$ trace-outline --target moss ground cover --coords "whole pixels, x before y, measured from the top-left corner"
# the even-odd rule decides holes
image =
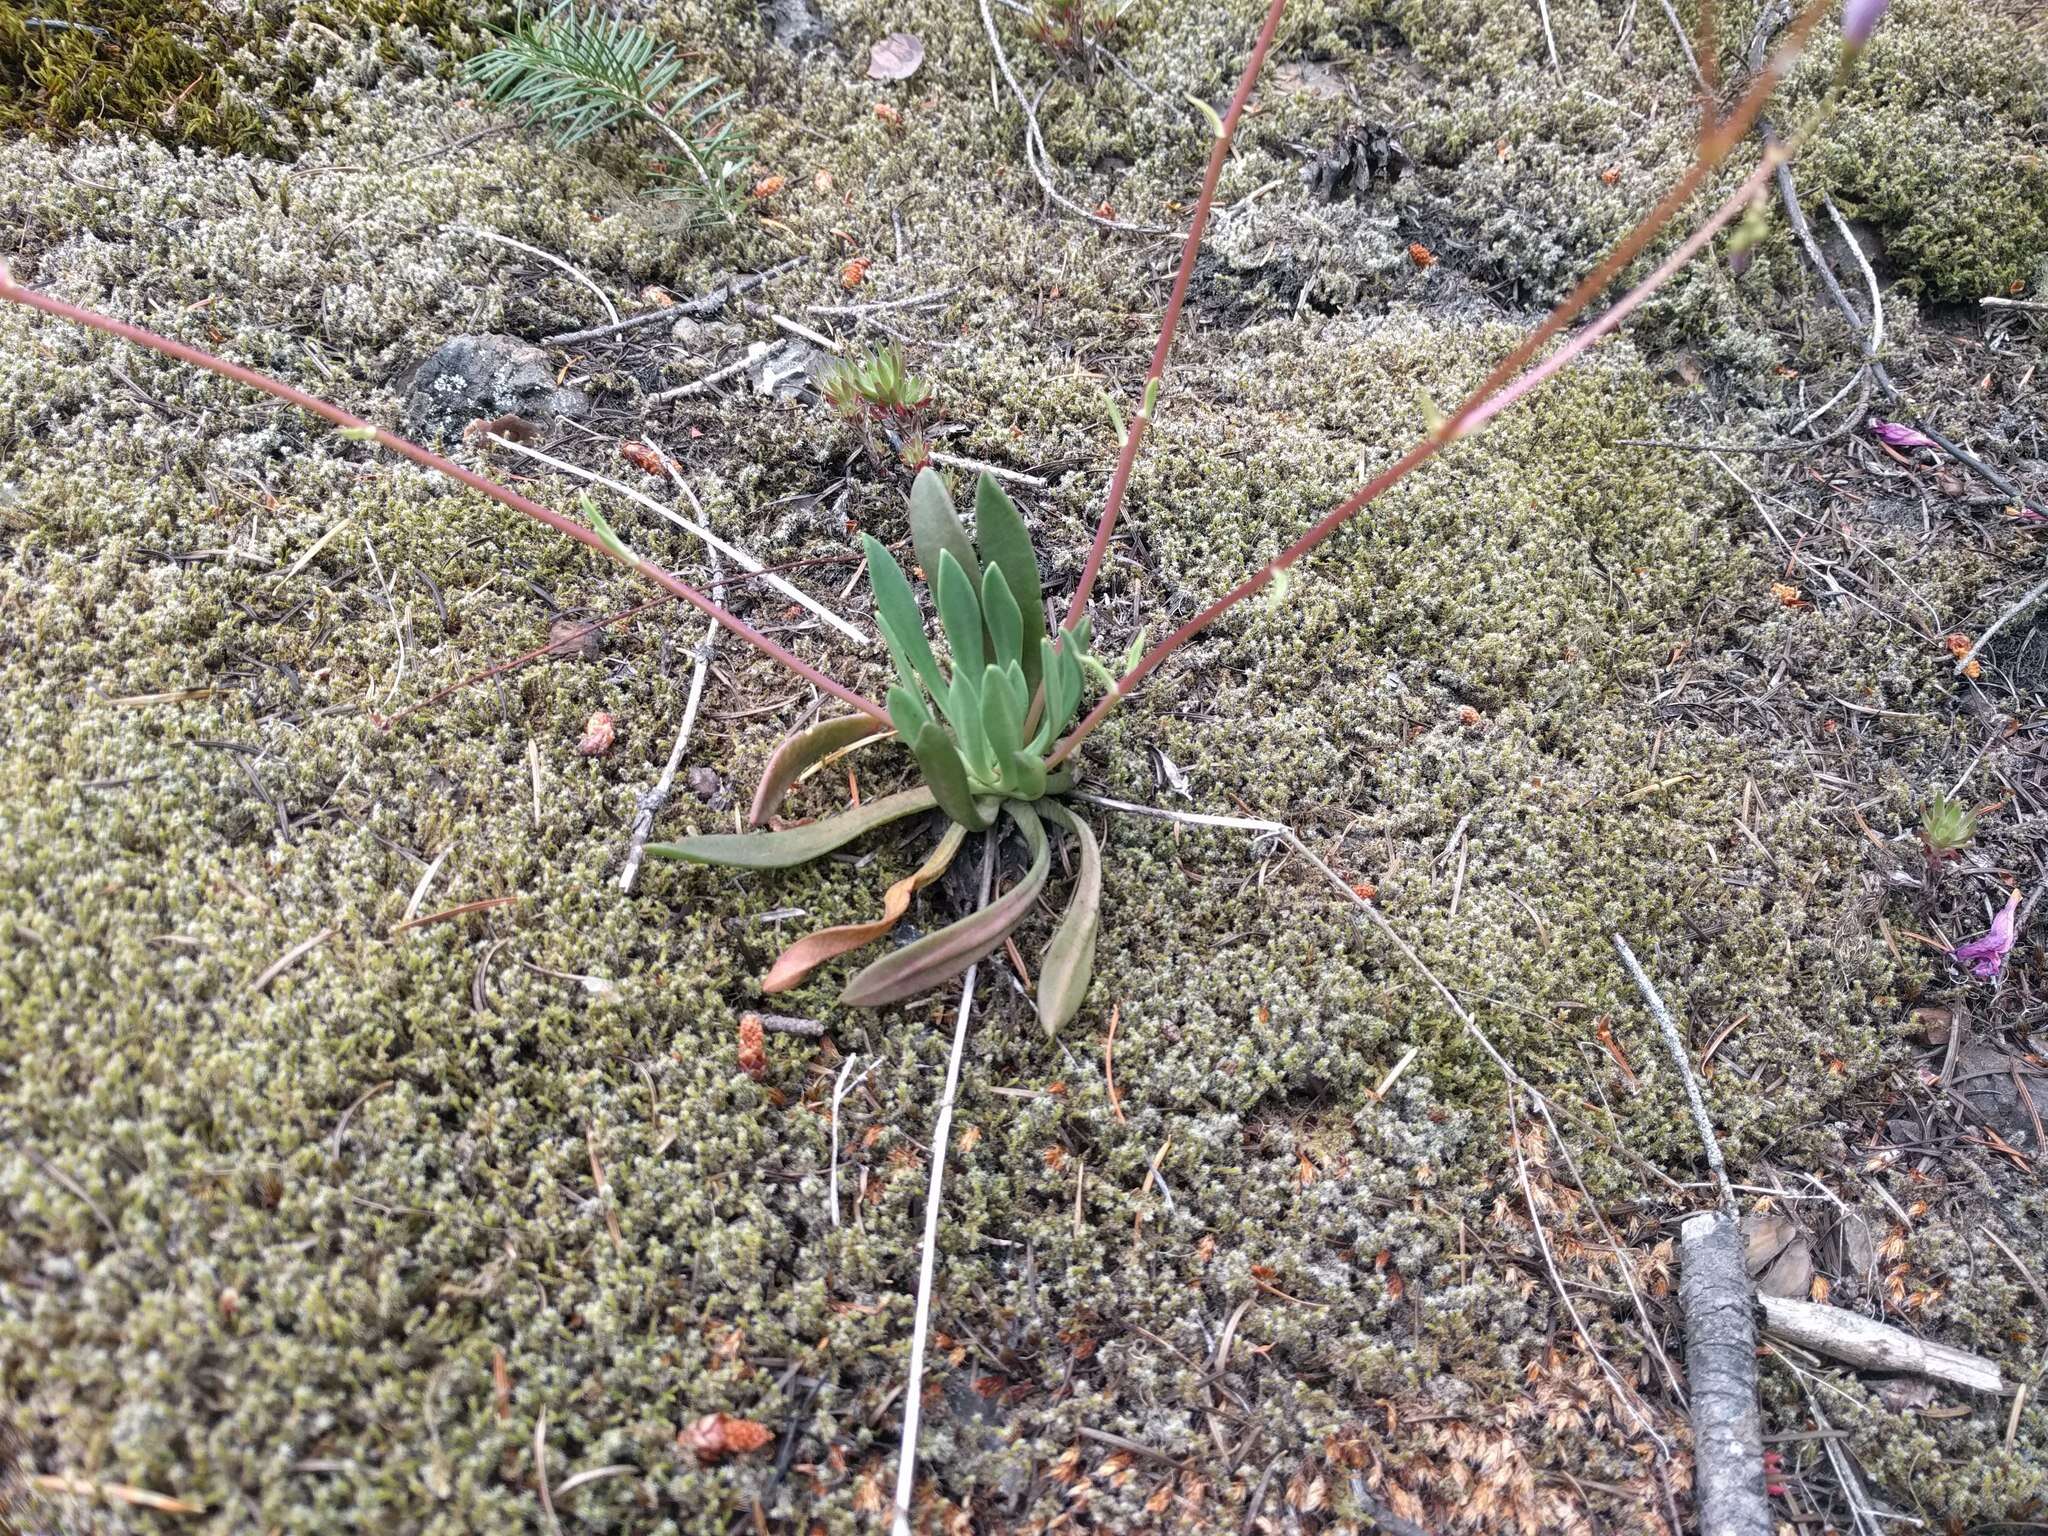
[[[1803,574],[1728,473],[1643,440],[1777,431],[1854,354],[1780,229],[1743,282],[1705,266],[1659,300],[1642,331],[1417,476],[1328,546],[1281,601],[1251,606],[1179,657],[1085,754],[1106,794],[1283,818],[1373,896],[1568,1118],[1581,1187],[1431,996],[1311,874],[1237,835],[1103,816],[1108,914],[1089,1007],[1052,1043],[1008,975],[983,991],[944,1222],[925,1511],[988,1529],[1239,1530],[1254,1496],[1314,1528],[1357,1516],[1349,1484],[1438,1529],[1652,1529],[1684,1488],[1578,1342],[1537,1257],[1517,1153],[1597,1341],[1667,1439],[1678,1422],[1590,1208],[1610,1221],[1662,1323],[1666,1225],[1700,1171],[1675,1084],[1605,944],[1625,930],[1714,1055],[1710,1097],[1733,1165],[1797,1193],[1807,1173],[1877,1225],[1937,1185],[1900,1244],[1890,1315],[2038,1376],[2036,1303],[1977,1228],[1994,1217],[2023,1254],[2048,1232],[2039,1189],[1992,1155],[1854,1177],[1915,1085],[1906,1010],[1952,984],[1905,929],[1982,925],[1956,889],[1938,910],[1897,892],[1889,843],[1992,728],[1948,677],[1942,633],[1986,620],[2036,534],[1839,442],[1798,466],[1732,466],[1817,533]],[[195,1503],[183,1530],[543,1530],[535,1426],[563,1529],[725,1531],[737,1520],[869,1530],[888,1488],[945,1007],[843,1012],[831,968],[777,1005],[830,1023],[823,1042],[772,1034],[759,1081],[740,1071],[736,1020],[790,927],[858,920],[922,855],[919,835],[774,879],[651,865],[631,898],[612,887],[637,797],[666,757],[701,626],[658,612],[378,733],[368,719],[643,596],[624,573],[228,387],[9,311],[0,320],[0,1388],[29,1473],[74,1473]],[[1076,573],[1112,453],[1099,390],[1141,372],[1159,296],[1154,248],[1045,211],[971,10],[831,5],[833,44],[797,59],[746,8],[670,7],[649,19],[749,89],[767,216],[714,240],[640,197],[627,156],[545,154],[466,101],[431,34],[333,25],[309,51],[289,163],[255,143],[82,118],[0,146],[0,226],[23,276],[395,418],[409,368],[454,333],[549,334],[604,318],[559,271],[448,231],[473,224],[564,255],[626,301],[651,282],[681,293],[802,253],[780,305],[952,291],[894,319],[943,400],[944,447],[1046,477],[1021,498],[1057,581]],[[1690,77],[1661,21],[1576,0],[1550,6],[1564,70],[1552,71],[1534,8],[1303,5],[1274,56],[1334,71],[1345,97],[1268,82],[1218,198],[1223,218],[1098,604],[1101,651],[1209,597],[1408,441],[1425,394],[1453,400],[1688,153]],[[1901,0],[1833,139],[1800,172],[1886,239],[1887,276],[1968,298],[2040,261],[2041,189],[2024,174],[2041,50],[2020,12]],[[737,394],[656,419],[718,529],[832,594],[853,574],[857,527],[899,539],[903,492],[824,410]],[[1170,223],[1206,148],[1176,93],[1226,89],[1256,7],[1137,15],[1113,71],[1060,73],[1003,17],[1072,196]],[[1831,1376],[1826,1409],[1885,1498],[1935,1520],[2035,1519],[2048,1421],[2036,1405],[1926,1418]],[[668,830],[721,830],[800,699],[767,664],[724,646]],[[1893,290],[1893,368],[1973,441],[2011,439],[2032,343],[1986,353]],[[613,436],[641,432],[631,395],[709,371],[741,337],[568,356]],[[1353,205],[1307,201],[1298,164],[1354,118],[1398,125],[1418,170]],[[770,1425],[770,1450],[703,1466],[674,1436],[714,1411]],[[841,1109],[840,1221],[827,1215],[831,1082],[848,1054],[872,1068]],[[868,44],[913,29],[927,63],[899,86],[861,78]],[[151,1531],[174,1517],[62,1498],[34,1518]],[[2019,809],[1980,834],[1992,862],[2023,871],[2037,835]],[[635,546],[697,574],[695,547],[625,507]],[[609,756],[574,751],[595,710],[620,723]],[[1767,1378],[1784,1427],[1803,1426],[1799,1381]],[[880,653],[840,657],[857,687],[882,686]],[[798,812],[844,804],[836,777],[802,790]],[[860,767],[863,795],[894,789],[886,754]],[[2020,987],[1981,1026],[2026,1027]],[[1728,6],[1731,68],[1756,8]]]

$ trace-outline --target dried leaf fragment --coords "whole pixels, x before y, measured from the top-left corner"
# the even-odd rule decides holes
[[[772,1433],[764,1424],[719,1412],[702,1416],[679,1433],[677,1438],[679,1449],[693,1453],[702,1465],[713,1465],[731,1455],[742,1455],[758,1451],[770,1441]]]
[[[600,653],[602,642],[601,633],[597,625],[569,616],[561,616],[552,621],[549,628],[548,654],[569,659],[587,661],[595,660]]]
[[[665,473],[665,467],[661,456],[646,444],[636,441],[628,440],[621,442],[619,451],[622,457],[635,467],[645,473],[658,476]]]
[[[613,716],[605,711],[597,711],[590,716],[576,749],[579,755],[590,757],[600,757],[609,752],[616,741],[616,730]]]
[[[894,32],[877,41],[872,47],[868,72],[869,79],[892,81],[908,79],[917,72],[924,59],[925,51],[923,41],[916,33]]]

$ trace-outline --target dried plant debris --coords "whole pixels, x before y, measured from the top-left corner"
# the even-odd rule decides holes
[[[1345,130],[1334,143],[1302,168],[1301,178],[1313,200],[1326,203],[1346,200],[1362,202],[1368,200],[1375,188],[1390,188],[1414,168],[1414,161],[1390,129],[1361,125]]]

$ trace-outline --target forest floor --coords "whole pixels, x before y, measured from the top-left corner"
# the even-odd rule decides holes
[[[1796,1529],[2020,1529],[2048,1517],[2045,956],[2030,921],[2048,874],[2048,611],[2014,616],[1962,678],[1954,659],[2039,579],[2048,483],[2038,370],[2048,314],[1978,300],[2048,296],[2048,46],[2037,5],[1901,0],[1794,180],[1852,325],[1774,201],[1752,265],[1697,264],[1595,356],[1367,509],[1277,600],[1251,603],[1174,659],[1081,754],[1092,793],[1169,810],[1278,819],[1368,898],[1559,1116],[1553,1137],[1413,967],[1309,864],[1269,838],[1091,809],[1108,860],[1103,938],[1088,1006],[1048,1040],[1011,956],[983,966],[947,1172],[916,1523],[932,1531],[1664,1530],[1692,1519],[1673,1238],[1714,1197],[1678,1078],[1609,941],[1624,934],[1680,1016],[1770,1285],[1995,1358],[2020,1397],[1977,1397],[1773,1348],[1761,1364],[1778,1515]],[[705,629],[659,605],[442,697],[438,693],[651,595],[585,549],[222,380],[13,308],[0,315],[0,1530],[868,1532],[893,1488],[933,1124],[957,995],[867,1014],[837,1006],[843,963],[772,1006],[823,1023],[742,1070],[739,1022],[779,946],[809,926],[862,919],[924,853],[916,827],[787,876],[650,863],[619,889],[638,804],[670,758]],[[661,446],[715,528],[867,636],[857,532],[903,537],[905,477],[805,387],[818,359],[777,315],[851,350],[892,336],[937,388],[935,446],[1009,471],[1059,599],[1073,587],[1115,455],[1104,392],[1133,409],[1208,140],[1183,92],[1220,103],[1243,65],[1262,6],[1132,7],[1093,69],[1050,55],[1018,12],[915,0],[694,0],[629,11],[733,87],[763,185],[734,224],[693,228],[625,138],[554,150],[461,81],[480,18],[396,5],[220,13],[179,37],[212,71],[128,124],[52,118],[24,61],[55,34],[9,0],[0,17],[0,252],[23,282],[212,348],[396,428],[419,415],[414,370],[455,336],[507,336],[544,347],[535,449],[673,504],[623,443]],[[1677,176],[1693,153],[1700,93],[1665,7],[1620,0],[1308,0],[1290,12],[1224,178],[1161,407],[1095,607],[1103,655],[1194,611],[1414,441]],[[812,690],[722,639],[658,834],[730,828],[773,742],[817,711]],[[887,659],[774,591],[733,581],[739,611],[870,694]],[[453,454],[569,511],[584,481],[434,421]],[[709,582],[704,546],[629,497],[595,488],[611,520],[669,569]],[[555,346],[553,337],[774,271],[718,314]],[[813,815],[904,781],[899,754],[874,747],[791,802]],[[1969,846],[1932,868],[1915,829],[1939,793],[1982,809]],[[1949,961],[2020,890],[2020,941],[1996,980]],[[760,1449],[706,1463],[677,1434],[721,1412],[770,1431]],[[1039,120],[1060,204],[1035,179],[989,26]],[[1720,10],[1719,76],[1741,84],[1761,6]],[[1773,118],[1796,124],[1827,86],[1832,43],[1799,68]],[[1978,460],[1879,442],[1868,417],[1922,422]],[[923,43],[908,80],[869,79],[871,46],[898,31]],[[972,899],[964,873],[919,898],[920,930]],[[598,711],[617,741],[578,752]]]

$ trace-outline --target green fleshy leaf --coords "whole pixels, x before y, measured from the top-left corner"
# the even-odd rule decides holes
[[[1022,713],[1018,708],[1002,669],[991,665],[983,670],[980,694],[980,713],[993,761],[997,764],[1005,764],[1010,755],[1022,748]]]
[[[979,675],[986,661],[981,610],[970,578],[949,550],[938,555],[938,572],[935,590],[940,621],[949,646],[954,674]]]
[[[800,827],[774,832],[699,835],[648,845],[645,852],[651,857],[756,870],[777,870],[795,867],[829,854],[870,831],[936,806],[936,797],[927,786],[897,793]]]
[[[995,778],[995,760],[991,753],[982,717],[977,677],[963,671],[955,674],[944,710],[954,729],[962,756],[974,777],[990,784]]]
[[[967,771],[953,739],[937,721],[929,721],[911,744],[921,772],[940,809],[954,822],[970,830],[983,831],[990,825],[993,816],[976,801],[971,791]]]
[[[944,698],[945,680],[925,633],[924,620],[908,580],[891,553],[871,535],[863,535],[863,546],[878,623],[903,683],[914,691],[921,682],[936,698]]]
[[[981,580],[981,566],[967,533],[953,507],[951,496],[939,472],[928,467],[917,474],[910,493],[909,528],[917,561],[922,568],[927,585],[936,590],[942,552],[951,552],[978,591]]]
[[[1005,662],[1021,659],[1023,647],[1023,619],[1007,579],[1000,567],[992,565],[984,571],[981,592],[981,607],[984,629],[990,641],[990,661]]]
[[[993,477],[983,474],[976,487],[976,535],[981,553],[994,571],[1000,571],[1021,614],[1020,647],[1006,655],[1016,655],[1022,662],[1029,691],[1035,693],[1040,683],[1038,640],[1046,634],[1042,578],[1029,533],[1013,501]]]
[[[1061,691],[1061,712],[1064,717],[1060,729],[1070,723],[1080,703],[1084,682],[1081,658],[1086,652],[1085,644],[1079,636],[1071,636],[1060,657],[1059,664]]]
[[[608,554],[620,563],[632,567],[638,564],[637,559],[624,544],[588,494],[580,494],[579,499],[580,507]]]
[[[934,722],[919,693],[911,687],[898,683],[889,688],[886,698],[889,715],[898,735],[907,743],[914,743],[926,725]]]
[[[1034,801],[1041,799],[1046,792],[1048,774],[1042,757],[1028,750],[1011,753],[1006,760],[1004,770],[1005,786],[1019,799]]]
[[[866,738],[883,734],[874,720],[863,713],[823,721],[787,737],[776,747],[765,768],[749,813],[749,825],[761,826],[780,804],[804,772],[827,757]]]
[[[1042,823],[1030,806],[1007,800],[1002,807],[1023,833],[1032,851],[1033,863],[1018,883],[979,911],[875,961],[851,979],[840,998],[850,1006],[874,1007],[907,1000],[931,991],[987,955],[1029,915],[1049,876],[1051,847]]]
[[[1021,666],[1015,661],[1010,661],[1002,667],[1001,674],[1009,693],[1012,705],[1021,723],[1025,718],[1031,699],[1031,691],[1025,680]]]
[[[1044,805],[1045,812],[1075,836],[1078,844],[1078,870],[1069,902],[1042,957],[1037,984],[1037,1007],[1041,1025],[1051,1034],[1072,1020],[1085,998],[1089,986],[1100,927],[1102,867],[1099,845],[1086,822],[1063,806],[1051,801]]]
[[[1045,752],[1065,722],[1064,688],[1063,680],[1067,664],[1050,638],[1040,641],[1041,675],[1045,681],[1045,701],[1039,722],[1027,749],[1035,754]]]

